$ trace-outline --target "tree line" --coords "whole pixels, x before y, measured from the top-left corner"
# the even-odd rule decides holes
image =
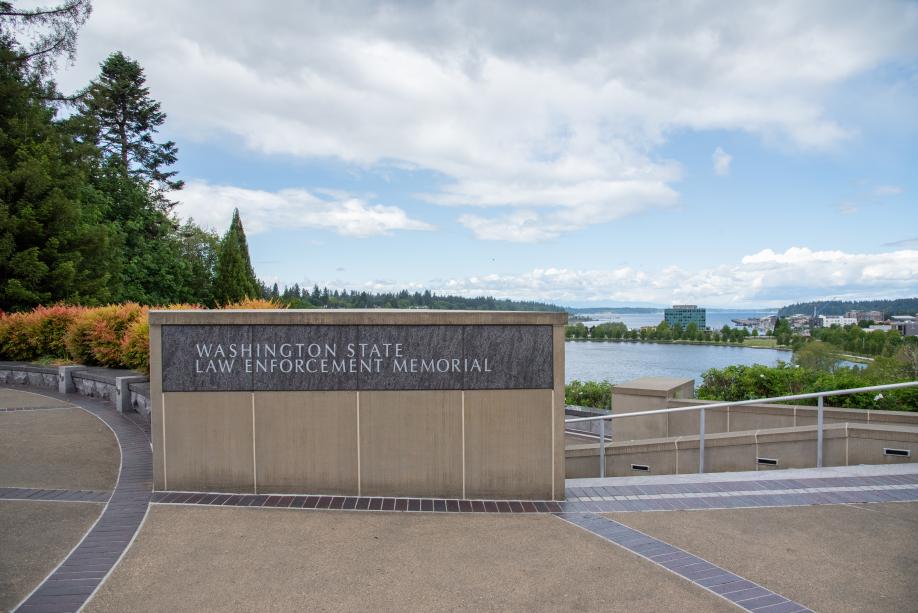
[[[487,296],[469,297],[436,294],[428,290],[411,292],[404,290],[396,292],[373,293],[364,291],[331,289],[314,285],[311,289],[294,284],[281,290],[276,282],[272,287],[261,284],[261,296],[266,299],[275,301],[289,308],[386,308],[407,309],[414,308],[454,310],[459,309],[478,310],[525,311],[545,311],[564,312],[563,307],[540,302],[499,299]]]
[[[901,315],[915,315],[918,311],[918,297],[911,298],[888,300],[842,301],[835,300],[806,302],[796,303],[782,307],[778,312],[779,318],[797,314],[813,315],[814,311],[819,315],[842,315],[848,311],[855,310],[865,311],[869,310],[880,311],[886,316]]]
[[[605,323],[592,326],[587,326],[580,322],[566,326],[566,338],[577,340],[622,340],[645,341],[688,341],[722,343],[741,343],[750,336],[758,336],[758,332],[754,330],[751,334],[744,328],[732,328],[726,324],[720,331],[702,330],[694,323],[690,323],[684,328],[679,325],[671,326],[664,321],[655,327],[646,327],[639,329],[629,329],[624,323],[618,322]]]

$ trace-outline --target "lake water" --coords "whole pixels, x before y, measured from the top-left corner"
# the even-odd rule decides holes
[[[619,383],[645,376],[662,376],[695,378],[697,387],[701,382],[701,373],[710,368],[722,368],[735,364],[759,364],[774,366],[780,360],[790,363],[792,352],[772,349],[707,345],[690,345],[626,342],[580,341],[567,341],[565,345],[565,373],[566,383],[574,380],[607,380],[614,383]]]

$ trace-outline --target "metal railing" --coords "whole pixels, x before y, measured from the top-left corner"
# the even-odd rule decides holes
[[[599,421],[599,445],[600,479],[605,477],[606,449],[605,421],[610,420],[610,430],[612,419],[668,414],[680,412],[699,411],[699,460],[698,473],[704,473],[705,441],[705,410],[739,406],[809,399],[817,398],[817,450],[816,467],[821,468],[823,464],[824,404],[824,397],[886,391],[918,386],[918,381],[907,382],[864,387],[748,400],[720,402],[702,405],[633,412],[566,419],[565,424]]]

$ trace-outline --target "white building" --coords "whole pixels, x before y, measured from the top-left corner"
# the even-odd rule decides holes
[[[819,318],[821,327],[827,328],[836,325],[843,327],[849,325],[857,325],[857,319],[852,317],[838,316],[829,316],[821,315]]]

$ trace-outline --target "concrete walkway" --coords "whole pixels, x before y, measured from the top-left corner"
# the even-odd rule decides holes
[[[918,563],[918,502],[881,503],[677,512],[629,513],[609,514],[610,519],[679,548],[791,599],[822,611],[857,613],[865,611],[914,611],[918,602],[918,585],[915,574]]]
[[[44,391],[39,397],[51,398],[78,407],[100,419],[114,434],[118,442],[121,459],[116,485],[96,523],[56,569],[21,602],[15,611],[30,612],[37,611],[58,612],[79,610],[101,584],[130,545],[147,511],[152,489],[152,463],[150,441],[145,432],[113,410],[109,404],[74,395],[62,395]]]
[[[116,436],[121,459],[116,486],[110,495],[99,485],[84,486],[82,481],[43,482],[59,470],[34,471],[45,459],[17,466],[18,453],[2,459],[8,474],[29,476],[36,483],[0,482],[0,499],[26,505],[107,501],[102,515],[58,567],[20,604],[19,611],[76,611],[91,600],[104,583],[106,590],[90,604],[101,610],[182,608],[197,590],[225,589],[226,573],[214,573],[212,560],[199,559],[183,602],[173,587],[184,583],[175,573],[175,565],[185,563],[174,554],[190,541],[220,559],[219,566],[241,565],[251,580],[237,584],[256,593],[272,578],[245,554],[263,549],[267,567],[278,553],[258,538],[246,541],[248,532],[257,535],[266,522],[265,513],[281,512],[266,523],[306,531],[285,560],[294,559],[311,546],[317,565],[333,564],[321,557],[341,554],[340,542],[363,525],[402,533],[370,566],[389,565],[400,569],[407,559],[418,558],[417,573],[434,572],[420,586],[414,576],[401,585],[395,576],[383,579],[384,585],[353,594],[353,575],[330,573],[316,589],[301,586],[304,577],[316,577],[317,567],[279,568],[285,579],[275,586],[292,592],[269,594],[272,604],[304,605],[291,595],[306,593],[323,604],[318,609],[360,608],[377,599],[402,609],[451,608],[574,608],[594,610],[658,610],[682,606],[712,610],[728,606],[775,613],[806,610],[804,603],[817,602],[772,591],[770,575],[761,576],[735,558],[718,558],[719,542],[712,538],[713,549],[672,544],[682,536],[654,526],[661,534],[652,537],[621,517],[686,517],[679,513],[632,513],[636,511],[693,510],[739,517],[737,509],[755,508],[763,513],[786,507],[837,509],[849,504],[918,501],[918,464],[690,475],[567,480],[567,501],[470,500],[180,492],[153,492],[149,425],[116,413],[108,404],[75,395],[0,389],[0,417],[22,428],[21,452],[41,455],[42,435],[78,421],[76,407],[100,419]],[[617,546],[605,549],[608,563],[622,566],[615,581],[595,593],[578,560],[594,560],[596,551],[580,552],[583,536],[570,523]],[[471,597],[461,590],[472,590],[487,578],[497,578],[501,591],[523,582],[531,588],[550,586],[562,595],[558,602],[547,591],[505,598],[500,591]],[[150,509],[157,520],[139,551],[119,566]],[[503,542],[508,529],[533,546],[533,551],[517,551],[516,559],[496,564],[514,541]],[[460,550],[467,539],[479,544],[459,557],[458,567],[443,546],[447,533]],[[161,592],[144,592],[152,583],[144,569],[162,568]],[[294,532],[264,533],[265,543],[283,542]],[[646,596],[674,580],[662,602]],[[573,553],[554,552],[547,544],[569,542]],[[415,600],[400,603],[396,596],[411,585]],[[517,576],[507,568],[516,565],[542,569]],[[238,540],[224,529],[228,517],[237,523]],[[244,591],[235,590],[227,606],[246,601]],[[373,541],[353,542],[356,557]],[[86,451],[68,442],[75,458]],[[105,584],[113,568],[121,579]],[[595,573],[608,572],[598,560]],[[536,559],[549,553],[541,567]],[[85,458],[87,467],[99,459]],[[734,547],[744,552],[742,539]]]

